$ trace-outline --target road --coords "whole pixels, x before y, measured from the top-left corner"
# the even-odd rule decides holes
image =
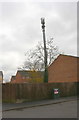
[[[0,120],[1,120],[2,116],[2,104],[0,100]]]
[[[49,105],[43,106],[41,106],[29,108],[24,109],[14,110],[3,112],[3,118],[77,118],[77,101],[75,100],[73,101],[69,101],[61,103]]]

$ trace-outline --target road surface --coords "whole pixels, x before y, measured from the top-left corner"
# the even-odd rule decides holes
[[[77,118],[77,101],[75,100],[73,101],[69,101],[61,103],[49,105],[43,106],[39,106],[30,108],[15,110],[7,111],[3,112],[3,118]]]

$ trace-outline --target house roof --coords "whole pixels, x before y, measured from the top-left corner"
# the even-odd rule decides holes
[[[62,54],[61,54],[50,64],[49,68],[53,63],[54,65],[54,61],[55,63],[59,58],[64,57],[65,59],[65,57],[69,58],[73,58],[77,60],[77,63],[79,63],[79,57],[75,56],[66,55]]]
[[[25,70],[20,70],[16,72],[20,74],[23,76],[27,76],[28,74],[29,73]]]
[[[78,56],[67,55],[61,54],[58,56],[64,56],[76,58],[79,58]]]
[[[21,73],[21,75],[26,77],[30,75],[30,73],[35,73],[43,75],[45,73],[42,71],[32,71],[24,70],[21,70],[17,71],[17,75],[19,73],[20,75]]]

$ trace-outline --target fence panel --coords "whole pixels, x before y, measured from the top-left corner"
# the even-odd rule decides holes
[[[30,83],[24,83],[20,84],[22,83],[18,84],[17,83],[15,84],[13,83],[9,84],[11,83],[6,84],[2,84],[2,98],[3,102],[16,102],[18,100],[31,101],[35,100],[48,99],[52,98],[52,94],[51,92],[53,88],[59,88],[60,92],[60,97],[74,96],[75,95],[79,94],[79,92],[77,92],[77,88],[79,87],[79,83],[78,83],[72,82],[74,83],[32,83],[34,84]]]

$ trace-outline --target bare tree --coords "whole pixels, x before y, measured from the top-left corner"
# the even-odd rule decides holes
[[[26,55],[26,59],[22,68],[25,69],[34,70],[38,70],[36,71],[40,70],[38,71],[44,70],[44,50],[43,43],[42,42],[38,42],[37,46],[33,49],[30,50],[26,52],[25,57]],[[50,65],[59,54],[58,49],[58,47],[53,45],[53,39],[52,37],[49,41],[48,39],[46,45],[47,43],[46,47],[47,46],[46,50],[47,48],[47,55],[48,61],[47,59],[48,63],[47,62],[48,66]]]

